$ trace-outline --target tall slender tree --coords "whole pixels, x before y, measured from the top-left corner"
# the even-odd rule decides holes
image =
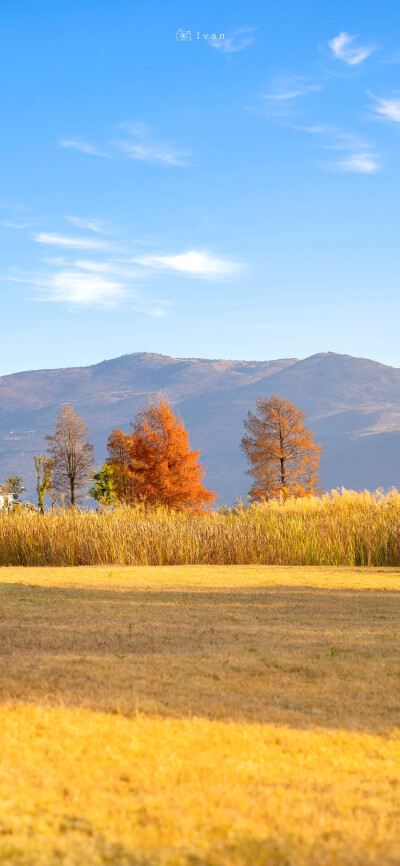
[[[302,496],[318,492],[320,455],[323,447],[316,444],[314,431],[304,426],[305,411],[295,408],[290,400],[274,396],[270,398],[260,398],[257,402],[256,412],[249,412],[244,422],[246,434],[241,441],[241,446],[250,465],[248,472],[253,478],[253,485],[249,495],[254,499],[266,499],[293,496]]]
[[[80,417],[71,406],[65,405],[59,410],[54,434],[45,436],[48,447],[49,455],[53,462],[52,481],[53,490],[59,493],[72,508],[81,502],[83,497],[86,485],[93,476],[94,464],[94,447],[89,441],[89,430]]]
[[[36,488],[38,497],[38,509],[40,513],[44,513],[44,502],[46,494],[51,491],[53,464],[53,460],[40,453],[39,455],[34,456],[35,465],[37,477],[37,484]]]
[[[188,434],[181,419],[175,416],[173,410],[165,400],[148,400],[146,408],[140,410],[131,425],[131,432],[125,435],[118,427],[113,431],[108,440],[108,463],[114,467],[115,486],[118,499],[128,503],[143,502],[150,505],[163,504],[178,509],[193,509],[198,510],[214,502],[216,494],[205,488],[202,483],[205,471],[199,460],[199,451],[192,450],[189,445]]]

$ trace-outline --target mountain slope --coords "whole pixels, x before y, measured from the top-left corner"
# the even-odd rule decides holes
[[[306,410],[306,421],[314,427],[318,439],[325,447],[321,463],[324,487],[329,488],[343,485],[355,488],[400,486],[400,370],[364,359],[331,353],[315,355],[304,360],[288,359],[260,362],[168,358],[160,355],[142,353],[125,356],[88,367],[24,372],[0,378],[0,479],[16,471],[27,481],[30,498],[34,498],[33,454],[44,450],[43,436],[53,429],[57,409],[64,402],[71,403],[90,427],[98,462],[104,460],[106,439],[115,425],[127,429],[138,405],[142,405],[148,395],[160,393],[168,397],[181,414],[189,431],[192,447],[200,448],[202,461],[208,470],[205,483],[220,494],[220,502],[232,502],[237,495],[245,496],[249,486],[239,445],[243,430],[243,419],[258,397],[276,394],[287,398]]]
[[[307,423],[315,429],[318,441],[324,445],[321,466],[323,484],[328,489],[341,485],[357,489],[400,486],[400,460],[396,456],[400,448],[400,371],[372,361],[327,353],[313,356],[247,386],[188,399],[180,403],[180,410],[190,430],[193,442],[202,443],[202,458],[216,479],[216,489],[229,491],[229,497],[248,488],[248,480],[243,484],[244,461],[237,446],[243,432],[243,419],[258,397],[277,395],[291,399],[295,405],[305,409]]]

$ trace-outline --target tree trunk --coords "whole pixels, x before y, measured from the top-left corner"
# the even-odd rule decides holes
[[[284,444],[282,425],[281,418],[280,420],[279,434],[280,444],[280,466],[281,482],[283,490],[284,491],[286,485],[285,468]]]
[[[285,474],[285,459],[282,455],[280,458],[280,463],[281,483],[283,488],[285,488],[285,483],[286,479]]]

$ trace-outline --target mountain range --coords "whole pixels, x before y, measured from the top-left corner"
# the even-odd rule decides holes
[[[0,483],[13,472],[23,476],[31,501],[35,501],[35,479],[33,455],[45,451],[44,435],[53,431],[57,411],[63,403],[71,404],[89,426],[98,464],[104,460],[108,435],[116,425],[128,431],[130,421],[149,395],[164,395],[183,418],[189,433],[191,446],[200,449],[200,460],[207,468],[205,485],[218,493],[218,504],[232,504],[237,496],[246,497],[250,484],[240,446],[244,418],[260,396],[283,396],[306,411],[306,424],[314,428],[318,440],[324,447],[321,463],[322,485],[326,489],[344,486],[352,489],[400,487],[400,370],[371,360],[328,352],[314,355],[303,360],[293,358],[261,362],[175,358],[149,353],[134,353],[86,367],[23,372],[0,377]]]

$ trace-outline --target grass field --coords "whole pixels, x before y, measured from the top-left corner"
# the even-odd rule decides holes
[[[339,866],[396,866],[400,861],[400,569],[178,566],[159,568],[9,568],[0,570],[1,651],[0,664],[0,862],[12,866],[41,866],[115,863],[124,866]]]
[[[249,506],[197,513],[190,511],[176,511],[163,507],[147,508],[143,505],[94,512],[65,509],[50,511],[44,515],[15,509],[0,514],[0,565],[13,566],[149,565],[299,565],[326,566],[333,565],[391,567],[400,567],[400,492],[358,492],[342,490],[323,495],[253,504]]]

